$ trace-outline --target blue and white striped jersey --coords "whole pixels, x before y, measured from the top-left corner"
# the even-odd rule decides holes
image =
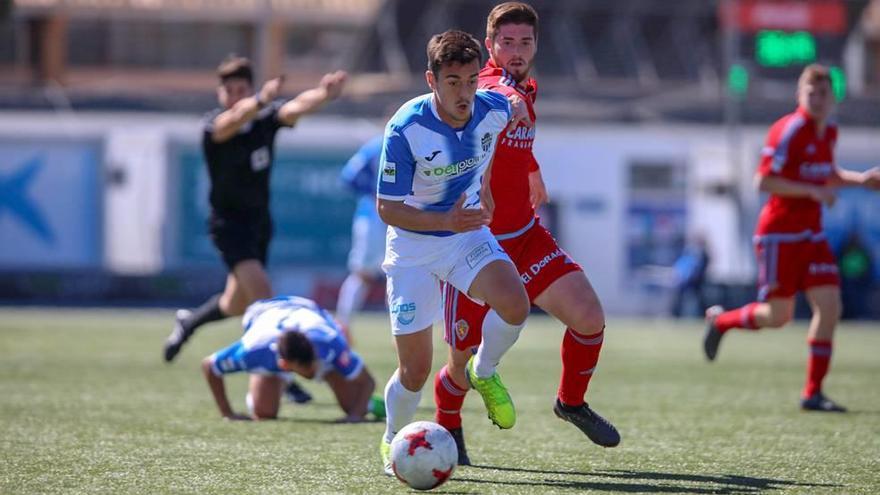
[[[213,372],[218,375],[243,371],[254,373],[280,373],[285,371],[278,366],[277,340],[284,331],[296,331],[304,334],[313,346],[319,365],[316,377],[321,377],[332,369],[349,379],[356,377],[364,366],[361,358],[350,348],[330,315],[313,301],[298,297],[278,297],[254,302],[248,309],[243,319],[244,334],[241,339],[211,356]]]
[[[462,193],[466,194],[465,207],[475,208],[480,206],[479,193],[483,174],[492,160],[498,136],[508,124],[511,116],[511,109],[506,97],[494,91],[478,90],[475,97],[470,121],[462,128],[456,130],[441,120],[435,107],[432,93],[415,98],[404,104],[391,119],[386,128],[380,165],[377,196],[382,199],[403,202],[418,209],[441,212],[450,210]],[[453,235],[449,230],[418,233],[439,236]]]

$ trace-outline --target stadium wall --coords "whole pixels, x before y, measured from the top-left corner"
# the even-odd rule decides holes
[[[187,279],[222,280],[222,266],[205,233],[208,183],[200,151],[200,118],[190,115],[34,113],[0,112],[0,188],[0,278],[6,281],[0,298],[38,297],[34,275],[81,281],[43,285],[67,287],[61,298],[76,298],[75,286],[90,278],[107,277],[107,282],[83,289],[100,300],[102,292],[131,290],[132,301],[158,292],[157,300],[171,303],[201,299],[208,286]],[[670,267],[690,237],[705,236],[712,259],[708,276],[716,285],[743,288],[746,298],[755,275],[750,236],[761,200],[751,185],[765,127],[730,129],[720,126],[540,124],[535,148],[553,203],[541,213],[570,255],[584,265],[609,312],[623,314],[664,313],[670,292]],[[354,200],[335,179],[343,163],[361,143],[382,130],[378,122],[316,116],[304,120],[296,130],[280,133],[272,186],[276,235],[271,252],[270,268],[277,290],[310,295],[331,304],[344,272]],[[874,259],[873,287],[880,277],[880,195],[845,193],[839,205],[828,212],[829,232],[837,243],[845,243],[857,231]],[[863,169],[876,163],[875,129],[844,129],[838,148],[839,164]],[[158,283],[131,282],[139,278],[151,278]]]

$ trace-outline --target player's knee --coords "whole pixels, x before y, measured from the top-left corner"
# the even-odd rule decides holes
[[[400,366],[399,378],[400,382],[407,390],[414,391],[418,391],[422,389],[428,378],[431,370],[430,363],[425,364],[421,363],[407,366]]]
[[[817,306],[817,310],[821,319],[829,321],[837,321],[841,318],[843,307],[840,298],[829,298],[828,300]]]
[[[575,332],[581,335],[586,336],[594,335],[604,330],[606,323],[603,309],[600,304],[596,303],[578,305],[578,311],[575,316],[574,321],[568,324]]]
[[[774,328],[779,328],[784,326],[792,320],[793,316],[792,312],[777,312],[770,315],[769,327]]]
[[[588,313],[581,315],[576,325],[570,327],[578,334],[585,337],[595,335],[603,331],[605,327],[605,321],[604,314],[600,313]]]
[[[530,308],[530,303],[527,295],[524,289],[517,291],[511,291],[493,308],[504,321],[512,325],[519,325],[523,324],[528,316]]]

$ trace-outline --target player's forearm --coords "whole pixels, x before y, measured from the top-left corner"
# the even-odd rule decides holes
[[[211,360],[207,359],[202,362],[203,373],[211,391],[216,404],[221,414],[225,419],[234,415],[228,400],[223,379],[217,376],[213,373]]]
[[[291,125],[302,116],[316,111],[330,99],[328,91],[322,87],[317,87],[305,91],[283,105],[279,110],[279,119],[286,124]]]
[[[355,399],[352,404],[351,411],[346,411],[349,416],[364,417],[368,413],[370,399],[375,389],[375,382],[365,367],[357,381],[357,390],[354,395]]]
[[[865,173],[843,169],[836,169],[836,171],[830,178],[829,185],[838,186],[861,186],[865,184],[867,178]]]
[[[243,125],[254,119],[259,111],[260,105],[256,96],[242,99],[231,108],[223,112],[214,119],[214,129],[212,133],[212,137],[214,141],[219,143],[227,140],[234,136]]]
[[[770,176],[756,175],[755,181],[759,190],[780,196],[795,197],[813,197],[816,189],[823,186],[801,183],[780,177]]]
[[[405,204],[399,201],[391,201],[378,199],[378,212],[383,222],[389,225],[413,231],[426,231],[451,230],[448,225],[448,219],[445,213],[438,212],[424,211]]]

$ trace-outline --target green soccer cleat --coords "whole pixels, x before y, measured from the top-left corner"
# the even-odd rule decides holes
[[[395,476],[392,465],[391,456],[391,446],[390,442],[385,441],[384,434],[380,443],[380,452],[383,463],[383,470],[385,475],[390,476]]]
[[[490,378],[481,378],[477,377],[474,370],[473,357],[471,357],[467,363],[466,368],[466,375],[471,387],[475,389],[482,397],[487,410],[489,419],[497,426],[502,429],[510,429],[515,425],[516,419],[516,414],[514,405],[510,396],[496,371]]]

